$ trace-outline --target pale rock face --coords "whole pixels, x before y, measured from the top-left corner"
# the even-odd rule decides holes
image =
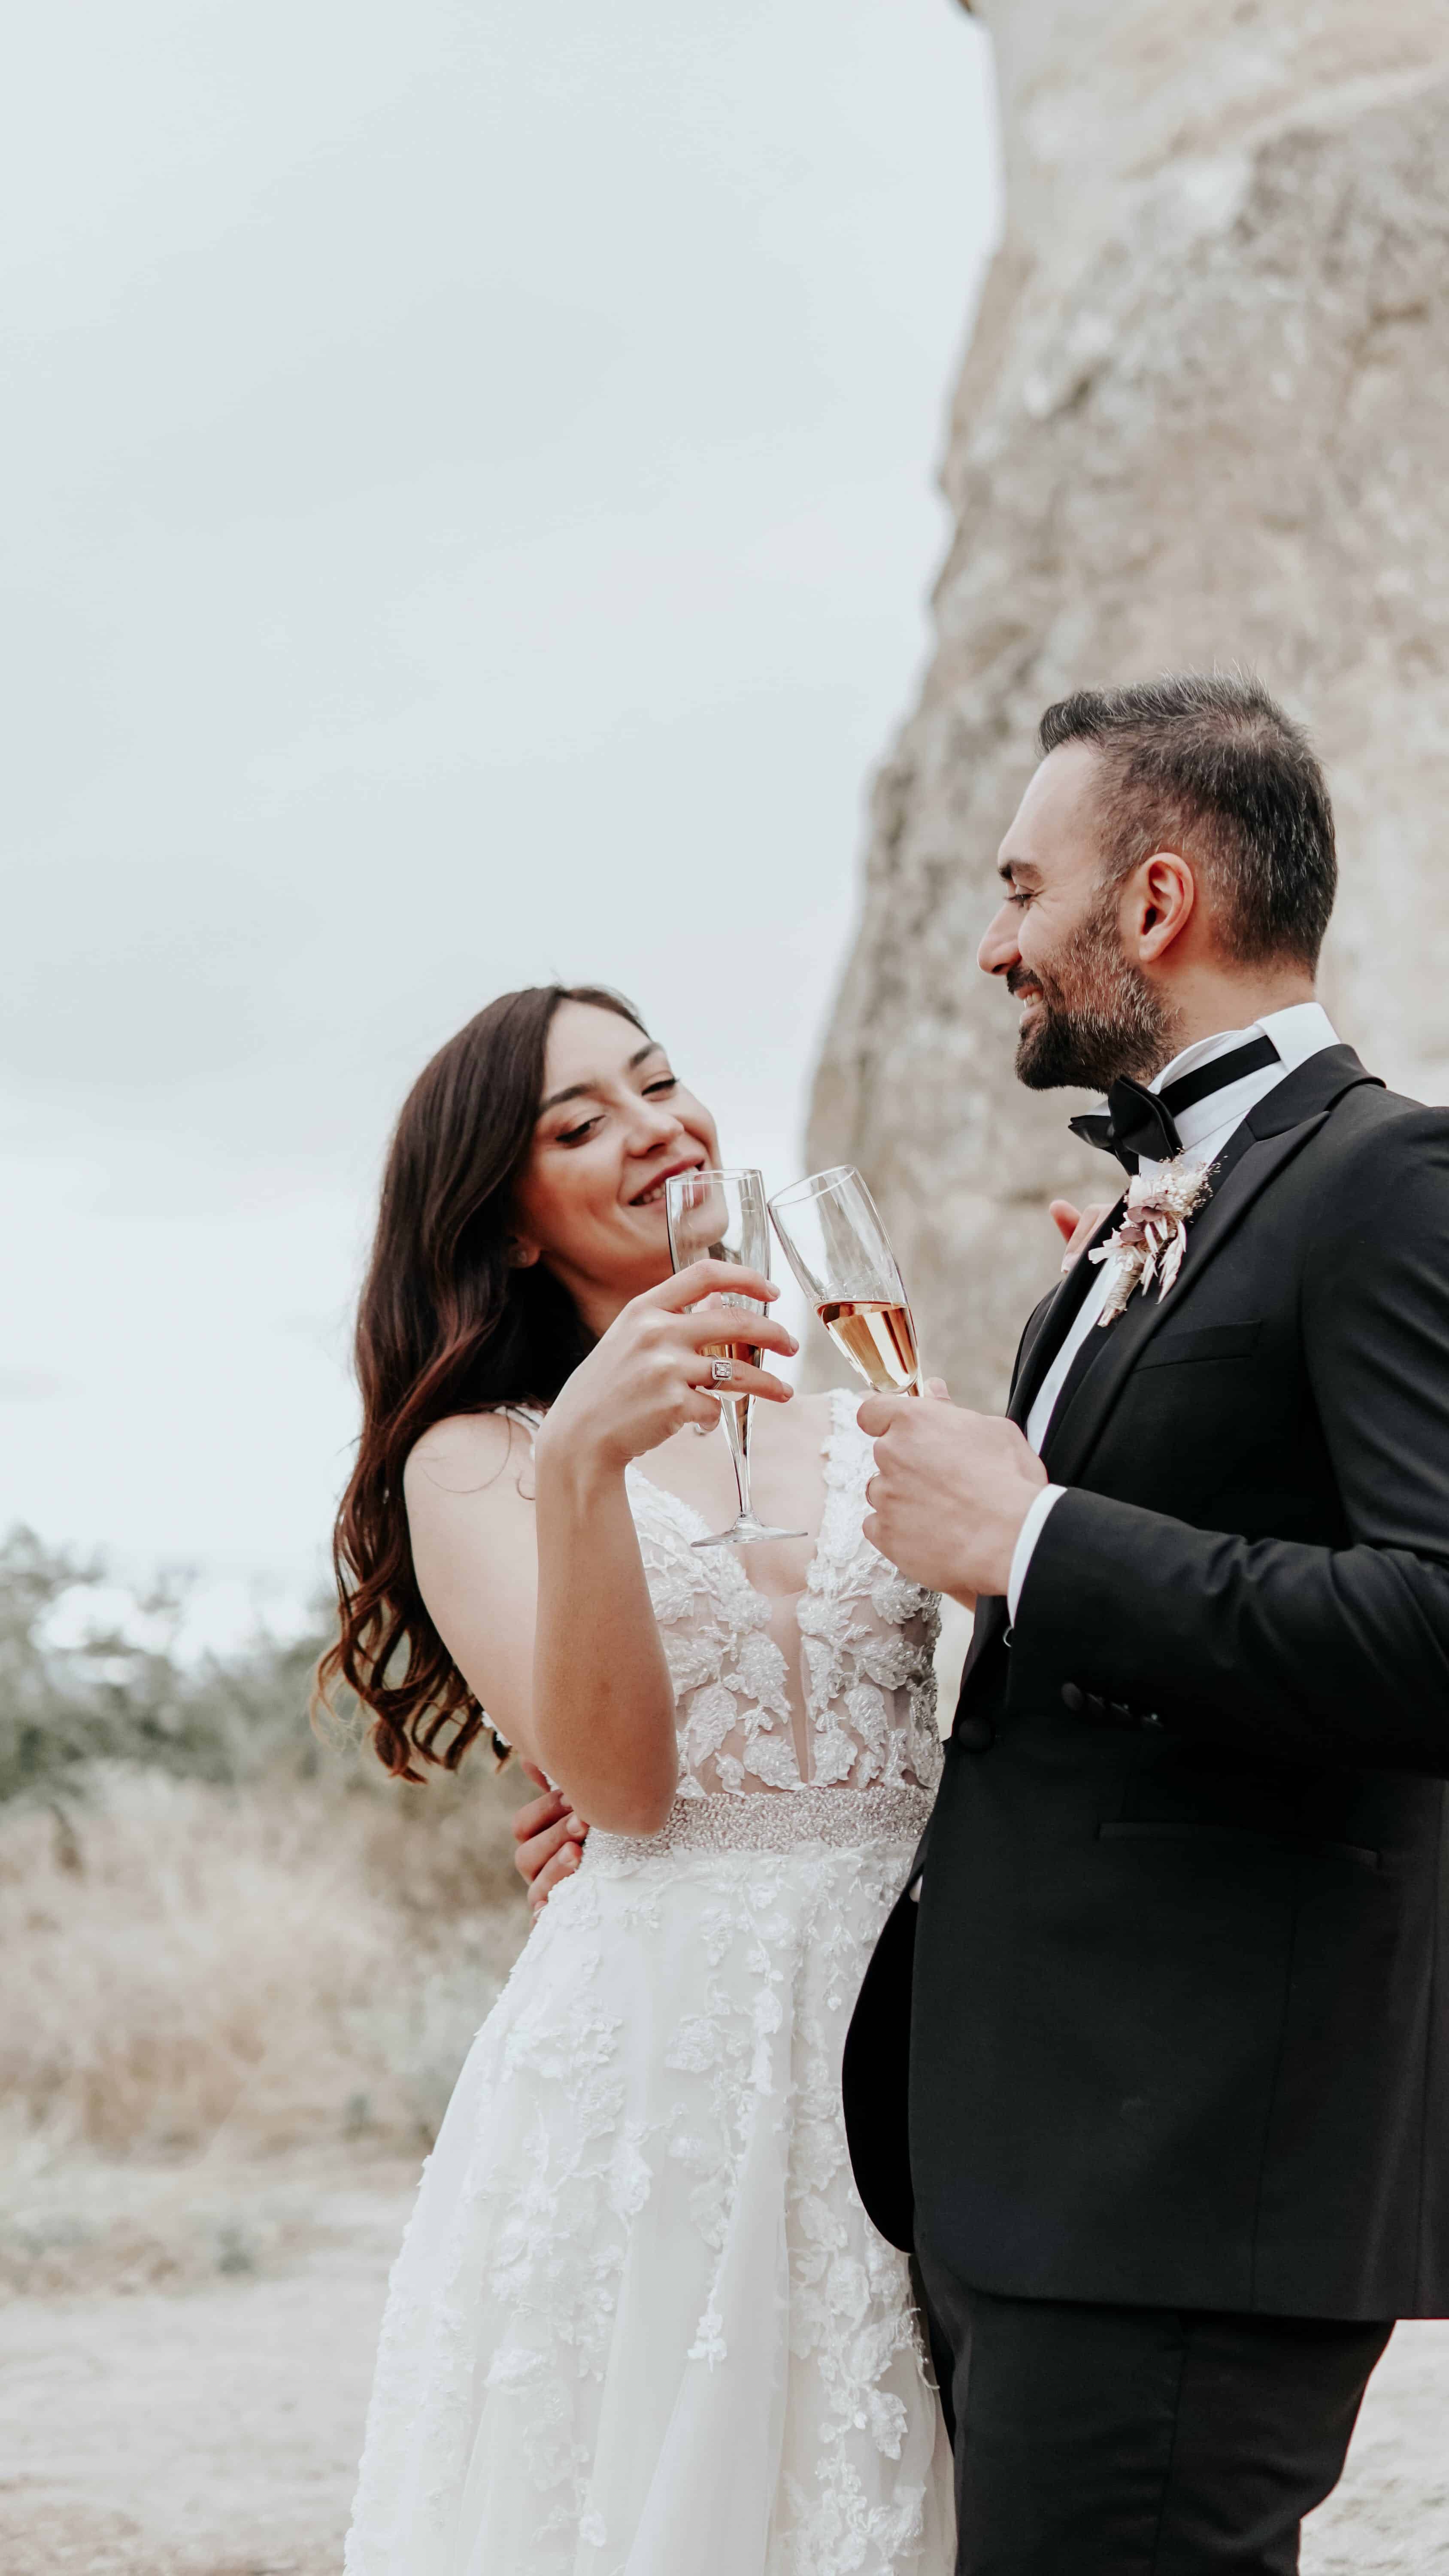
[[[812,1165],[851,1160],[867,1173],[899,1248],[929,1360],[961,1401],[999,1408],[1021,1324],[1057,1270],[1045,1210],[1052,1193],[1112,1195],[1112,1168],[1064,1133],[1079,1095],[1028,1095],[1012,1078],[1016,1010],[974,963],[995,900],[995,851],[1031,769],[1040,709],[1072,687],[1247,662],[1313,730],[1335,793],[1343,882],[1322,987],[1341,1031],[1394,1086],[1449,1100],[1449,11],[1442,0],[1253,0],[1202,11],[1173,0],[980,0],[997,52],[1008,171],[1007,235],[988,280],[956,400],[944,478],[957,533],[936,594],[937,644],[920,703],[876,780],[861,922],[816,1079],[809,1144]]]

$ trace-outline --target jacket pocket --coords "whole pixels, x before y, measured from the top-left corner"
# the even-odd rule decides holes
[[[1251,1353],[1263,1330],[1261,1319],[1239,1323],[1157,1333],[1134,1364],[1138,1370],[1193,1361],[1227,1360]]]
[[[1231,1849],[1237,1847],[1336,1858],[1377,1872],[1381,1854],[1374,1848],[1307,1836],[1231,1826],[1174,1821],[1107,1821],[1098,1826],[1099,1840],[1198,1842]]]

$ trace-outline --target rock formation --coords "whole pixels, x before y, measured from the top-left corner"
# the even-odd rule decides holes
[[[999,1406],[1020,1321],[1055,1271],[1044,1206],[1054,1190],[1100,1188],[1101,1165],[1063,1133],[1076,1096],[1025,1094],[1011,1077],[1014,1011],[974,966],[998,841],[1031,767],[1035,717],[1068,687],[1216,663],[1248,662],[1313,729],[1335,790],[1344,878],[1324,987],[1340,1028],[1389,1080],[1426,1098],[1449,1099],[1449,9],[1435,0],[1227,0],[1219,11],[1184,10],[1181,0],[977,0],[995,45],[1006,149],[1007,217],[955,401],[944,480],[957,531],[935,596],[937,644],[922,697],[876,781],[861,923],[815,1081],[811,1162],[857,1161],[880,1196],[916,1303],[928,1360],[963,1400]]]

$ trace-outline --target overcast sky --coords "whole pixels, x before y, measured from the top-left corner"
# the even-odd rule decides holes
[[[719,1116],[727,1151],[781,1181],[796,1170],[807,1071],[850,926],[865,782],[914,686],[946,523],[934,485],[948,387],[994,225],[997,190],[985,39],[949,0],[552,0],[126,0],[73,0],[12,27],[0,124],[9,575],[4,602],[6,991],[0,1031],[5,1267],[0,1315],[0,1515],[138,1567],[163,1559],[201,1565],[218,1637],[257,1594],[294,1595],[314,1578],[353,1426],[346,1324],[389,1118],[426,1055],[493,992],[518,982],[601,977],[632,992]]]

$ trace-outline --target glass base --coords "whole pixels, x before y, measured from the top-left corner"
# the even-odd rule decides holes
[[[743,1545],[756,1542],[805,1537],[808,1532],[766,1526],[751,1518],[741,1517],[728,1529],[691,1542],[697,1550],[727,1544]]]

